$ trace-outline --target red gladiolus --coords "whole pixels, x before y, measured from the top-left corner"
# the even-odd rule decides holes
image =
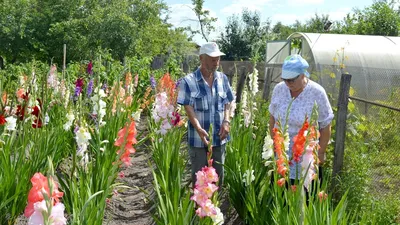
[[[28,197],[28,204],[26,208],[25,209],[24,216],[29,217],[33,214],[34,210],[34,204],[37,202],[43,201],[44,199],[44,194],[49,195],[50,195],[50,191],[47,177],[40,173],[35,173],[33,177],[31,179],[32,187],[29,192]],[[56,182],[51,178],[50,177],[50,182],[52,182],[52,196],[48,196],[52,199],[53,203],[54,204],[58,202],[59,202],[59,198],[63,197],[63,192],[58,191],[58,186]]]
[[[4,125],[6,122],[4,115],[0,115],[0,125]]]
[[[42,105],[42,103],[40,99],[37,99],[38,103],[39,101],[39,106],[34,106],[32,112],[30,113],[36,117],[33,122],[32,125],[33,128],[41,128],[42,126],[42,121],[40,117],[41,117],[40,113]]]
[[[180,115],[178,112],[173,112],[172,114],[174,117],[175,118],[171,120],[171,122],[173,126],[177,126],[179,124],[180,120],[181,120]]]
[[[293,142],[294,142],[292,150],[293,150],[293,160],[296,162],[300,162],[301,157],[303,154],[305,146],[306,141],[305,132],[308,129],[309,125],[307,118],[306,118],[305,122],[304,122],[302,127],[299,131],[297,135],[293,138]]]
[[[130,158],[131,157],[129,157],[131,153],[135,153],[136,151],[132,145],[137,143],[136,137],[137,133],[137,132],[134,121],[131,121],[129,125],[121,129],[118,133],[118,137],[114,144],[116,146],[121,147],[123,144],[125,152],[124,152],[121,157],[121,161],[127,166],[131,165]]]

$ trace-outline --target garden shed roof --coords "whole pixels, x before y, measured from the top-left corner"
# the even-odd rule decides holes
[[[338,89],[338,84],[341,74],[348,73],[352,75],[351,85],[354,91],[354,96],[372,101],[377,100],[387,100],[400,86],[400,37],[377,36],[367,35],[355,35],[316,33],[293,33],[284,41],[273,41],[267,43],[267,70],[273,82],[280,82],[281,66],[285,58],[290,54],[299,53],[309,62],[310,66],[308,70],[311,74],[311,78],[321,84],[330,94],[337,95]],[[296,49],[293,43],[302,43]]]
[[[305,57],[310,57],[318,68],[318,64],[331,65],[339,63],[343,63],[345,66],[352,67],[370,68],[395,69],[400,69],[400,37],[377,36],[367,35],[355,35],[333,34],[309,33],[294,33],[287,38],[289,39],[302,38],[302,55]]]

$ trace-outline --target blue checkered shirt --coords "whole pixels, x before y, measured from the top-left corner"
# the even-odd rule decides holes
[[[225,104],[232,102],[234,98],[227,76],[220,72],[215,72],[212,88],[211,89],[202,76],[199,68],[196,71],[183,77],[180,81],[179,86],[179,90],[177,99],[177,103],[181,105],[189,105],[193,107],[196,116],[202,128],[208,132],[211,124],[213,124],[213,146],[221,146],[230,140],[230,136],[221,141],[218,134],[224,117],[224,110]],[[188,120],[188,144],[193,147],[207,147],[201,140],[200,137],[192,124]]]

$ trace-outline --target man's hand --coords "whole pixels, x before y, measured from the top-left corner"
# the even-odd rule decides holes
[[[198,129],[197,130],[197,131],[200,137],[204,144],[208,146],[209,142],[208,140],[209,136],[207,132],[204,129],[200,128]]]
[[[318,163],[319,165],[323,165],[325,163],[326,157],[326,153],[324,152],[319,151],[318,154]]]
[[[220,128],[219,132],[219,136],[221,141],[225,139],[225,137],[226,139],[228,135],[230,130],[230,123],[227,121],[223,121]]]

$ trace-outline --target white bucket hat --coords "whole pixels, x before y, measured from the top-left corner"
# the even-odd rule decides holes
[[[207,54],[208,56],[215,57],[225,55],[224,53],[220,51],[218,45],[214,42],[210,42],[206,43],[201,46],[199,54],[201,55],[203,54]]]

